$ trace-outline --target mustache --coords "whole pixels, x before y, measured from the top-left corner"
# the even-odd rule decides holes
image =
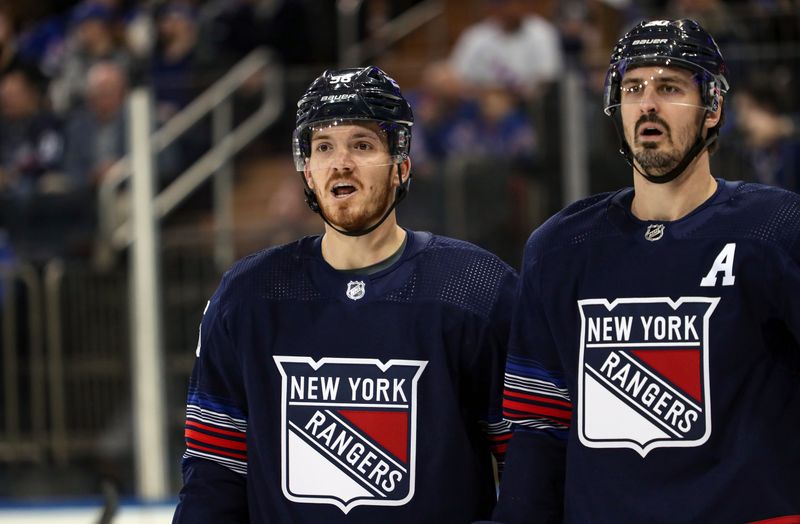
[[[667,135],[671,135],[671,131],[669,125],[655,113],[647,113],[639,118],[635,126],[634,132],[638,135],[639,128],[643,125],[647,123],[654,123],[658,124],[663,127]]]

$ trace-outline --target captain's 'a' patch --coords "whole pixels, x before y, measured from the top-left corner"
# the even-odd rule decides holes
[[[643,457],[657,447],[695,447],[705,443],[711,432],[709,381],[709,320],[720,298],[684,297],[674,301],[663,297],[647,298],[623,298],[610,302],[605,299],[590,299],[578,301],[581,318],[581,331],[578,391],[578,430],[581,444],[595,448],[632,448]]]
[[[414,496],[416,453],[417,417],[417,383],[428,362],[412,360],[393,360],[383,363],[377,359],[323,358],[317,361],[309,357],[273,356],[282,377],[282,405],[281,482],[284,495],[293,502],[331,504],[347,513],[358,505],[395,506],[406,504]]]

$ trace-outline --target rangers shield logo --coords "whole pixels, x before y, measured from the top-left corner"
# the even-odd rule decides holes
[[[604,299],[578,300],[581,319],[581,336],[578,390],[578,430],[581,444],[595,448],[632,448],[643,457],[657,447],[695,447],[705,443],[711,432],[709,381],[709,320],[720,298],[684,297],[675,301],[665,297],[652,298],[624,298],[609,302]]]
[[[358,505],[397,506],[407,503],[414,496],[417,416],[417,383],[426,365],[427,361],[393,360],[383,363],[376,359],[324,358],[316,361],[309,357],[273,356],[282,378],[282,411],[281,478],[283,494],[293,502],[333,504],[346,513]]]

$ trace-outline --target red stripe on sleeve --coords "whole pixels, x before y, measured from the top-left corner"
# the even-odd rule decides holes
[[[185,436],[188,440],[190,438],[204,443],[234,450],[247,451],[247,446],[246,442],[238,442],[227,439],[215,437],[196,431],[187,428],[185,431]]]
[[[218,434],[222,435],[226,435],[243,439],[245,438],[245,434],[243,432],[220,429],[216,427],[208,425],[188,419],[186,421],[186,426],[191,426],[208,431],[211,431]]]
[[[800,524],[800,515],[787,515],[784,516],[755,521],[748,524]]]
[[[505,388],[504,393],[507,396],[532,400],[540,402],[544,402],[558,405],[563,406],[571,410],[572,408],[572,404],[566,401],[554,399],[549,397],[545,397],[522,393],[506,389]]]
[[[206,447],[189,441],[187,441],[187,447],[189,448],[207,452],[218,455],[222,455],[234,458],[245,461],[247,460],[247,456],[243,454],[228,452]]]
[[[571,410],[565,410],[558,408],[549,408],[542,406],[527,403],[512,401],[504,398],[503,407],[531,414],[540,415],[566,420],[571,420]]]

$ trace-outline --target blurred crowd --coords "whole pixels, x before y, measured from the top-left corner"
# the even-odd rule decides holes
[[[81,0],[58,4],[35,17],[36,7],[10,1],[0,3],[0,228],[19,256],[39,262],[57,256],[87,256],[97,227],[95,192],[111,168],[128,151],[125,101],[132,86],[144,81],[152,87],[155,127],[161,126],[247,53],[260,46],[269,46],[285,60],[301,63],[308,57],[298,55],[297,39],[304,36],[306,24],[302,2],[214,1],[167,0],[159,2],[112,0]],[[165,185],[209,147],[207,128],[194,130],[160,153],[156,159],[159,184]]]
[[[469,208],[471,198],[500,198],[510,203],[506,212],[460,218],[477,242],[518,242],[530,227],[562,205],[560,148],[564,145],[561,90],[564,76],[571,73],[583,80],[591,193],[628,184],[630,172],[619,154],[616,133],[599,106],[610,44],[626,29],[644,17],[696,18],[715,35],[729,61],[733,88],[722,136],[723,150],[714,160],[722,177],[750,179],[799,191],[797,105],[791,88],[798,71],[799,9],[793,0],[562,0],[485,0],[480,14],[457,35],[446,56],[422,56],[411,91],[417,120],[412,145],[416,184],[423,186],[405,210],[412,226],[453,233],[449,196],[456,171]],[[146,80],[153,88],[155,126],[166,122],[240,58],[259,45],[274,49],[290,72],[293,67],[334,65],[337,57],[336,3],[303,0],[84,0],[62,2],[51,9],[19,9],[22,3],[0,2],[0,228],[23,256],[35,259],[86,254],[91,248],[96,225],[95,192],[110,169],[127,151],[125,100],[131,86]],[[165,185],[209,147],[207,133],[189,133],[157,158],[160,185]],[[386,22],[421,0],[367,0],[360,6],[359,38],[379,37]],[[285,110],[284,126],[270,137],[283,154],[292,108]],[[297,217],[296,211],[278,211],[273,216]]]
[[[562,188],[564,168],[561,154],[571,137],[564,118],[564,80],[568,75],[579,79],[584,88],[581,106],[588,161],[589,193],[611,191],[631,184],[631,170],[619,153],[619,139],[610,119],[603,114],[601,104],[609,50],[620,34],[644,18],[695,18],[716,37],[729,64],[728,76],[733,86],[726,108],[721,151],[713,157],[714,173],[725,178],[755,181],[800,191],[797,120],[800,114],[792,86],[800,70],[800,7],[793,1],[664,0],[660,1],[604,0],[527,1],[523,0],[486,0],[483,17],[460,33],[448,57],[425,66],[412,102],[417,119],[412,149],[417,184],[431,184],[441,199],[421,212],[426,221],[452,234],[441,209],[446,209],[449,169],[458,171],[469,212],[455,218],[472,223],[466,228],[469,239],[495,251],[511,263],[517,263],[520,247],[530,230],[565,204]],[[486,206],[493,198],[509,211],[502,213],[498,206]],[[415,218],[421,215],[416,209],[407,214]]]

